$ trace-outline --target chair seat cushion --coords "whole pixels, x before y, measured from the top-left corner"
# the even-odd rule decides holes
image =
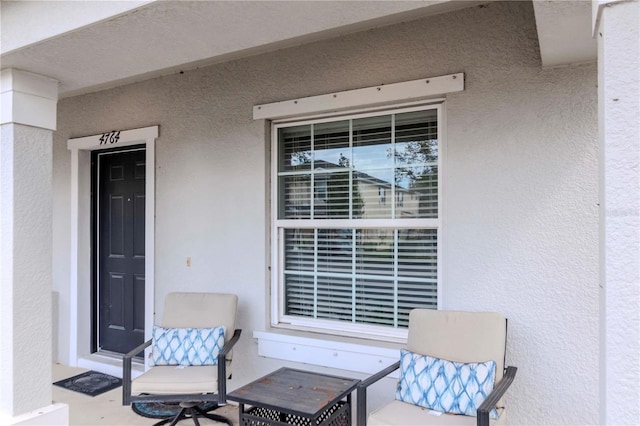
[[[372,412],[368,417],[367,426],[426,426],[431,425],[454,426],[475,426],[477,423],[477,418],[472,416],[447,414],[437,415],[430,414],[430,409],[395,400],[379,409]],[[490,419],[490,426],[496,426],[505,424],[506,419],[506,415],[501,408],[499,420]]]
[[[179,394],[202,393],[216,393],[218,388],[217,378],[218,370],[217,366],[155,366],[137,378],[132,381],[132,395],[138,395],[143,393],[152,394]]]

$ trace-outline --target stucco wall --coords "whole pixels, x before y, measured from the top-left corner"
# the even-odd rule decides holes
[[[639,2],[608,2],[600,11],[599,25],[596,29],[598,36],[598,81],[600,160],[600,257],[601,330],[600,341],[601,358],[600,383],[603,401],[600,420],[602,424],[636,424],[640,418],[640,264],[640,37],[639,29],[640,7]]]
[[[466,91],[447,96],[446,161],[442,174],[445,193],[444,210],[443,308],[451,309],[491,310],[503,312],[509,319],[508,364],[519,366],[518,378],[509,393],[510,422],[516,424],[593,424],[598,422],[598,260],[596,105],[596,69],[594,65],[541,70],[533,14],[530,3],[507,2],[436,16],[195,70],[60,101],[54,151],[54,289],[60,292],[60,358],[64,361],[68,343],[64,330],[69,327],[65,306],[68,300],[70,156],[65,144],[68,138],[160,124],[156,153],[156,314],[161,316],[163,296],[172,289],[230,291],[240,296],[239,323],[245,334],[238,347],[232,388],[282,365],[281,361],[258,358],[252,330],[264,330],[268,322],[269,131],[264,122],[252,120],[252,107],[256,104],[458,72],[466,73]],[[392,380],[373,389],[373,405],[392,395]]]
[[[51,366],[49,353],[52,347],[51,336],[51,262],[52,256],[50,244],[40,242],[51,240],[51,149],[52,136],[49,130],[18,124],[5,124],[0,127],[0,232],[1,238],[0,259],[0,423],[4,423],[3,415],[13,417],[51,404]]]

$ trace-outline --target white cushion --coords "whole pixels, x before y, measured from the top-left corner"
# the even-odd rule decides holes
[[[235,328],[237,304],[238,300],[237,296],[232,294],[210,293],[173,292],[168,294],[165,299],[165,303],[161,326],[168,328],[206,328],[211,327],[224,326],[226,331],[225,341],[229,341],[233,335]]]
[[[506,318],[499,313],[483,312],[443,311],[424,309],[415,309],[410,312],[407,349],[412,352],[429,355],[433,357],[458,362],[466,363],[492,360],[496,362],[496,384],[503,376],[506,335]]]
[[[367,422],[367,426],[426,426],[430,425],[453,426],[475,426],[478,418],[470,416],[447,414],[436,415],[430,414],[431,410],[418,406],[396,400],[370,413]],[[500,415],[499,420],[490,419],[490,426],[506,425],[506,412],[502,409],[497,410]]]
[[[156,366],[132,381],[132,395],[138,395],[142,393],[155,394],[179,394],[202,393],[212,393],[217,392],[217,377],[218,371],[217,366],[191,366],[187,367],[179,366]]]
[[[161,325],[167,328],[210,328],[222,326],[226,330],[225,341],[229,341],[234,334],[238,299],[236,295],[216,293],[174,292],[166,296]],[[166,395],[200,393],[218,393],[218,365],[206,366],[155,366],[137,378],[132,381],[132,395],[147,394],[157,394]],[[227,374],[230,374],[231,353],[227,355]]]
[[[492,360],[496,362],[496,384],[503,376],[506,333],[506,319],[497,313],[449,311],[441,311],[425,309],[413,309],[410,315],[407,349],[412,352],[429,355],[433,357],[464,363]],[[471,416],[448,414],[432,415],[430,409],[396,400],[372,412],[368,417],[368,426],[416,426],[437,425],[452,426],[477,424],[477,417]],[[490,426],[506,424],[506,411],[499,401],[499,420],[490,419]]]
[[[238,298],[235,294],[189,292],[171,292],[165,298],[164,311],[162,315],[161,326],[168,328],[204,328],[221,326],[225,327],[225,342],[229,341],[233,336],[236,329],[236,318]],[[231,360],[233,356],[233,350],[227,354],[227,361]],[[231,374],[230,368],[226,371]]]

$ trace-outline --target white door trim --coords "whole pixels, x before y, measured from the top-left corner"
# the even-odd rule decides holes
[[[69,325],[69,361],[72,366],[77,366],[79,359],[91,355],[91,322],[83,319],[90,318],[91,310],[90,296],[91,292],[91,181],[91,151],[134,145],[144,145],[146,149],[145,216],[145,340],[151,338],[154,311],[155,289],[154,273],[155,269],[155,141],[158,136],[158,125],[144,128],[122,131],[117,131],[67,140],[67,146],[71,153],[71,197],[70,291],[69,310],[70,314]]]

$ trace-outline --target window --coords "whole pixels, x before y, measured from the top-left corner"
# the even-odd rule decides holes
[[[385,205],[386,203],[386,188],[382,187],[380,187],[378,188],[379,196],[379,201],[381,205]]]
[[[436,309],[438,289],[438,244],[439,220],[440,105],[432,105],[380,112],[304,121],[273,123],[275,178],[274,186],[274,252],[277,258],[274,273],[278,291],[274,296],[274,324],[288,327],[323,330],[358,336],[399,337],[406,335],[409,310],[419,307]],[[387,197],[397,202],[386,203]]]

